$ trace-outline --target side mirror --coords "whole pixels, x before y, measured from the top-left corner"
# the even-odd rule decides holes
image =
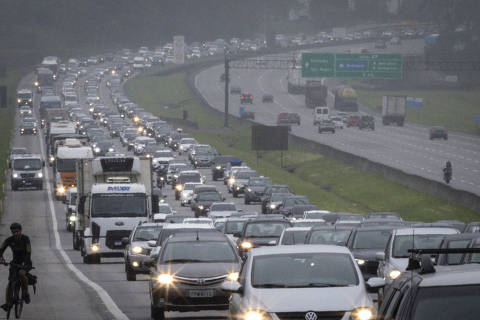
[[[385,259],[385,253],[383,252],[377,252],[375,256],[376,260],[379,261],[384,261]]]
[[[385,279],[377,277],[371,277],[366,283],[367,291],[370,293],[377,293],[379,289],[384,287],[386,283],[385,280]]]
[[[129,242],[129,238],[127,237],[123,237],[121,240],[123,245],[127,245]]]
[[[235,281],[225,281],[221,284],[220,288],[224,291],[231,294],[232,293],[237,293],[242,294],[243,292],[243,288],[239,282]]]
[[[150,240],[147,242],[148,246],[153,248],[156,247],[156,240]]]

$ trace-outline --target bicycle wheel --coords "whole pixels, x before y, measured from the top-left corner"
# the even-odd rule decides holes
[[[20,283],[17,281],[15,284],[14,298],[15,310],[15,318],[20,318],[23,308],[23,299],[20,295],[20,291],[21,287]]]

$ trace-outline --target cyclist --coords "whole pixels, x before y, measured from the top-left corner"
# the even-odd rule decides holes
[[[18,223],[13,223],[9,226],[13,236],[6,239],[0,247],[0,263],[5,263],[3,256],[3,254],[7,247],[11,248],[13,256],[12,263],[16,265],[10,265],[9,274],[9,281],[15,278],[15,273],[17,271],[22,283],[22,289],[23,299],[27,304],[30,303],[30,297],[28,291],[28,280],[26,274],[32,268],[31,253],[31,246],[29,237],[22,234],[22,226]],[[6,311],[9,309],[8,301],[0,307]],[[8,299],[8,291],[5,298]],[[17,266],[19,265],[23,266],[20,268]]]

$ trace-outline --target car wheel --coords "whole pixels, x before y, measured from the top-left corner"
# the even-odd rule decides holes
[[[250,204],[250,200],[246,197],[244,199],[244,204],[249,205]]]
[[[178,200],[181,198],[179,196],[175,195],[175,200],[179,201]]]
[[[156,320],[163,320],[165,319],[164,310],[157,308],[153,306],[151,306],[151,319]]]
[[[43,190],[43,183],[40,183],[37,188],[39,190]]]
[[[238,193],[234,191],[232,193],[234,198],[237,198],[238,197]]]
[[[129,281],[136,281],[136,273],[134,272],[129,268],[127,269],[129,269],[126,273],[126,280]]]
[[[16,191],[17,190],[17,186],[12,184],[11,187],[12,191]]]

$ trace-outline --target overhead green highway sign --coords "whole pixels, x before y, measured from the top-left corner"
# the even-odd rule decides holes
[[[327,77],[328,78],[356,78],[401,79],[403,67],[402,58],[401,54],[344,54],[322,53],[302,53],[302,77],[309,78]]]

